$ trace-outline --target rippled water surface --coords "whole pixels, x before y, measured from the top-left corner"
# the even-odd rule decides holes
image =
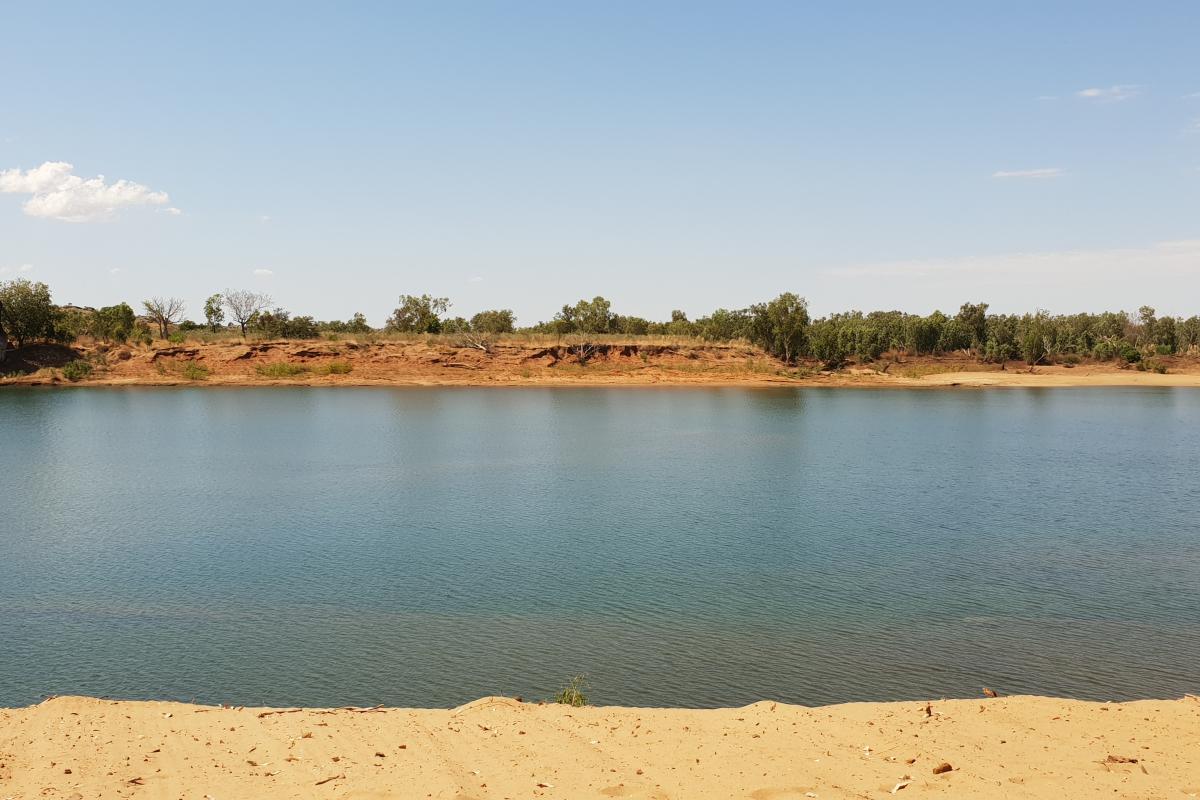
[[[344,389],[0,390],[0,706],[33,702],[46,693],[70,693],[277,705],[452,705],[490,693],[547,697],[571,675],[586,672],[595,703],[714,706],[771,698],[804,703],[977,694],[979,687],[1110,699],[1200,692],[1200,390],[915,391],[677,389]]]

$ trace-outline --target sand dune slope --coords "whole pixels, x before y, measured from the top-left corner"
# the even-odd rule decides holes
[[[161,702],[116,702],[64,696],[33,707],[0,711],[0,798],[356,798],[366,800],[393,798],[748,798],[758,800],[805,798],[964,797],[987,798],[1185,798],[1200,795],[1200,699],[1104,704],[1035,697],[943,701],[909,702],[805,708],[765,702],[738,709],[702,710],[542,706],[489,697],[453,710],[307,710],[225,709]]]

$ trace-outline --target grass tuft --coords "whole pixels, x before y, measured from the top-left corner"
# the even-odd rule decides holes
[[[582,675],[578,675],[571,678],[567,685],[557,693],[554,699],[556,703],[577,707],[587,706],[588,702],[588,697],[583,693],[583,688],[586,684],[586,678]]]
[[[287,363],[288,362],[275,362],[256,367],[256,371],[260,376],[268,378],[285,378],[294,377],[308,372],[309,368],[305,366]]]

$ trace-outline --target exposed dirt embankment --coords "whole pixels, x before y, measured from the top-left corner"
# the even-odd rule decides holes
[[[734,709],[573,708],[489,697],[455,709],[274,709],[209,707],[159,702],[116,702],[66,696],[24,709],[0,710],[0,796],[19,798],[326,798],[391,799],[583,798],[788,800],[850,798],[1189,798],[1200,792],[1200,699],[1099,703],[1037,697],[856,704],[811,708],[764,702]]]
[[[835,371],[824,370],[819,364],[787,365],[748,345],[696,342],[541,343],[507,339],[478,348],[462,343],[418,339],[406,341],[229,341],[141,346],[80,345],[75,347],[37,346],[9,354],[0,384],[61,385],[581,385],[805,385],[877,387],[1086,386],[1200,386],[1200,358],[1159,358],[1168,371],[1160,375],[1111,362],[1037,367],[1031,370],[1020,363],[984,364],[966,355],[921,358],[901,356]],[[68,365],[86,361],[84,375]]]

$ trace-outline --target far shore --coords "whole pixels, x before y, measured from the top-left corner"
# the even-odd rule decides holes
[[[965,354],[917,357],[896,354],[869,364],[852,364],[832,371],[817,363],[785,364],[748,345],[699,343],[694,341],[607,343],[582,364],[569,346],[538,343],[504,342],[487,351],[430,341],[286,341],[232,341],[142,346],[40,346],[14,352],[0,368],[0,386],[210,386],[214,387],[315,386],[635,387],[640,386],[902,388],[1200,387],[1200,356],[1179,356],[1157,359],[1158,372],[1112,361],[1029,365],[1017,362],[987,364]],[[67,368],[72,363],[86,363],[83,374]]]
[[[472,800],[492,798],[586,798],[799,800],[806,798],[970,797],[974,798],[1195,797],[1200,788],[1200,698],[1110,703],[1024,696],[1014,697],[848,704],[811,708],[766,701],[739,708],[714,709],[575,707],[488,697],[454,709],[354,708],[237,708],[61,696],[28,708],[0,709],[0,796],[19,798],[45,797],[345,798],[380,800],[420,797]]]

